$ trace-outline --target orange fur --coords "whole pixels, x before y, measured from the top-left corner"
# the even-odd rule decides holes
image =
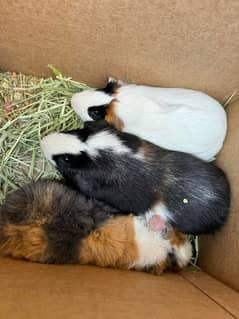
[[[32,261],[43,262],[46,260],[46,256],[48,244],[44,231],[41,226],[37,225],[14,225],[8,224],[4,226],[2,234],[3,235],[2,239],[0,243],[0,252],[2,255],[9,256],[16,258],[21,258],[26,259]]]
[[[133,218],[132,216],[122,217],[114,218],[110,219],[107,223],[96,230],[90,233],[90,235],[82,241],[80,251],[80,264],[92,264],[103,267],[116,267],[121,268],[128,269],[133,262],[138,259],[138,254],[139,256],[137,245],[135,241],[135,236]]]
[[[108,107],[108,109],[107,113],[105,117],[105,119],[109,124],[114,126],[117,129],[121,131],[123,130],[124,126],[124,124],[121,119],[119,119],[116,115],[115,108],[116,110],[117,105],[117,101],[115,98],[110,104]]]
[[[178,247],[184,245],[186,240],[187,240],[187,235],[184,234],[179,232],[174,229],[173,229],[170,234],[170,240],[171,244],[176,246]]]

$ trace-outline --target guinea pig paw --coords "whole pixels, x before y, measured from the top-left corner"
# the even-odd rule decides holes
[[[144,268],[144,271],[150,274],[158,276],[163,274],[163,273],[167,268],[167,261],[165,261],[167,260],[163,261],[159,264],[158,265],[148,266]]]

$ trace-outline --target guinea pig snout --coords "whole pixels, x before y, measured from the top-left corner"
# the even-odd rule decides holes
[[[73,95],[71,99],[71,105],[74,110],[80,117],[83,121],[92,121],[94,115],[94,118],[97,114],[97,118],[98,120],[98,115],[100,112],[100,119],[103,119],[105,115],[104,114],[106,111],[106,106],[110,104],[114,98],[114,97],[111,96],[101,91],[97,90],[85,90],[74,94]],[[89,113],[89,109],[91,109],[93,114],[91,116]]]
[[[86,95],[87,92],[86,91],[82,91],[84,92],[74,93],[71,99],[71,106],[76,113],[77,114],[79,115],[83,122],[84,121],[92,121],[92,117],[88,115],[88,107],[93,104],[88,104],[90,103]]]
[[[51,150],[53,149],[51,145],[52,145],[52,139],[53,137],[49,135],[49,136],[44,137],[40,142],[40,146],[43,153],[46,159],[50,161],[54,166],[56,165],[55,161],[53,159],[53,155],[54,155],[52,151]]]
[[[79,106],[80,93],[77,93],[73,94],[73,95],[71,99],[71,105],[74,110],[76,110]]]

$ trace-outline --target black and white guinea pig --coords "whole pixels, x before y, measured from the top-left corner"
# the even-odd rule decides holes
[[[223,171],[211,163],[205,162],[189,154],[180,152],[170,151],[159,147],[134,135],[118,131],[104,121],[86,122],[83,129],[54,133],[42,138],[41,147],[46,157],[60,172],[67,182],[87,196],[101,200],[117,208],[122,212],[127,212],[131,211],[136,214],[142,214],[150,210],[158,214],[179,231],[188,234],[212,233],[221,227],[227,219],[230,202],[230,189],[228,181]]]
[[[149,214],[139,217],[131,215],[125,216],[115,216],[115,209],[97,200],[88,199],[78,192],[56,181],[42,180],[25,186],[7,196],[5,203],[0,208],[0,255],[28,260],[33,262],[62,264],[67,263],[92,264],[98,266],[142,270],[158,274],[169,268],[184,268],[190,260],[192,251],[190,243],[185,235],[178,233],[172,229],[165,233],[152,231],[148,226],[148,219],[152,216]]]
[[[110,124],[115,126],[118,130],[134,134],[155,144],[164,148],[189,153],[207,161],[211,161],[220,150],[223,144],[227,128],[227,123],[226,114],[222,106],[213,98],[201,92],[187,89],[151,87],[147,86],[132,84],[126,84],[110,78],[107,85],[104,89],[86,90],[73,95],[71,103],[73,108],[83,121],[97,120],[104,119]]]

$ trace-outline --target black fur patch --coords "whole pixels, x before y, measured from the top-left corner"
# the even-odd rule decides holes
[[[93,106],[88,108],[88,114],[94,121],[103,120],[105,117],[107,113],[108,104],[103,104],[105,105]]]
[[[132,211],[136,214],[144,213],[157,198],[156,194],[152,187],[150,180],[146,178],[142,184],[141,177],[145,168],[138,165],[138,160],[131,158],[131,155],[124,154],[123,157],[113,156],[110,149],[105,151],[100,150],[99,155],[95,160],[94,164],[90,163],[85,169],[81,167],[80,162],[78,167],[68,169],[63,164],[61,173],[68,181],[71,180],[72,185],[86,195],[106,202],[111,205],[119,209],[126,214]]]
[[[88,121],[84,122],[84,127],[80,129],[76,129],[67,131],[63,131],[60,133],[70,134],[76,136],[83,142],[85,142],[90,136],[105,130],[116,131],[113,126],[110,126],[107,122],[103,120],[100,120],[96,122],[92,121]]]
[[[101,91],[109,95],[113,95],[116,91],[121,85],[116,81],[111,81],[109,82],[108,82],[106,86],[104,88],[98,89],[96,90]]]
[[[86,152],[82,151],[79,155],[67,154],[65,154],[53,155],[53,159],[57,165],[57,169],[62,173],[63,177],[65,172],[66,171],[79,168],[79,166],[85,169],[91,169],[96,165],[92,159]]]
[[[180,270],[180,266],[178,264],[177,258],[175,253],[175,249],[173,248],[172,252],[169,253],[167,259],[167,268],[172,271],[178,272]]]
[[[95,122],[90,121],[86,121],[84,124],[84,128],[88,129],[91,133],[91,134],[95,134],[101,131],[106,130],[112,130],[116,132],[116,129],[105,121],[103,120]]]
[[[138,137],[134,135],[122,132],[120,132],[116,135],[118,135],[120,139],[123,143],[126,146],[131,149],[133,153],[136,153],[139,149],[141,145],[142,147],[142,140]]]
[[[230,204],[230,187],[227,179],[223,171],[210,163],[204,162],[187,154],[175,152],[171,152],[166,158],[161,161],[162,166],[166,166],[162,176],[164,180],[161,187],[163,194],[163,200],[166,204],[169,211],[173,213],[173,218],[172,225],[177,228],[180,232],[196,235],[203,233],[212,233],[221,228],[227,220]]]

